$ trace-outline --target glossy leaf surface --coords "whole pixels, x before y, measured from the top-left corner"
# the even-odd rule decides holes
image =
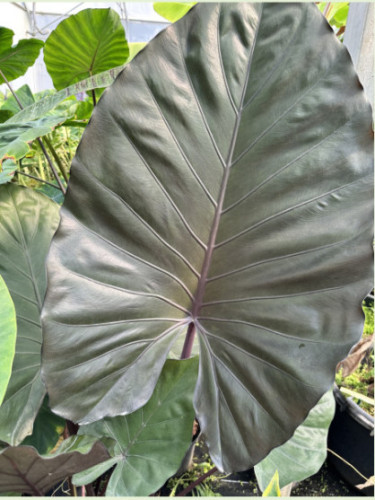
[[[266,489],[267,485],[271,480],[275,472],[278,471],[280,489],[293,482],[301,481],[315,474],[322,467],[327,455],[327,441],[328,431],[335,412],[335,401],[332,391],[328,391],[320,400],[316,406],[311,409],[307,418],[296,430],[291,439],[279,447],[273,449],[268,456],[255,466],[255,473],[259,486],[262,491]]]
[[[25,188],[9,184],[0,187],[0,272],[7,284],[15,306],[17,319],[17,333],[16,350],[11,377],[3,403],[0,408],[0,440],[13,445],[19,444],[32,430],[34,420],[44,397],[45,391],[40,376],[42,334],[40,320],[40,314],[46,287],[45,261],[50,242],[59,220],[58,206],[43,195]]]
[[[195,395],[195,410],[215,463],[221,470],[244,470],[264,458],[270,450],[286,441],[333,382],[335,367],[361,335],[363,320],[360,302],[371,287],[372,246],[372,150],[371,110],[347,54],[314,4],[261,4],[248,2],[236,4],[200,4],[154,39],[125,69],[99,101],[78,148],[60,226],[52,244],[49,262],[50,281],[45,310],[44,374],[54,411],[85,424],[103,417],[131,413],[149,400],[170,349],[191,323],[196,327],[200,346],[200,369]]]
[[[198,358],[192,358],[183,362],[172,360],[167,361],[151,398],[145,406],[130,415],[106,419],[80,428],[79,434],[96,436],[97,438],[108,437],[116,440],[114,457],[105,464],[101,464],[90,470],[74,476],[73,480],[76,485],[88,484],[103,473],[103,467],[107,469],[116,464],[107,487],[106,496],[147,496],[158,490],[180,467],[182,460],[192,442],[192,430],[194,418],[194,411],[192,402],[198,367]]]
[[[1,306],[0,311],[0,406],[2,402],[8,385],[12,369],[12,366],[15,353],[15,348],[17,329],[15,310],[13,302],[3,278],[0,275],[0,302]]]
[[[0,69],[3,73],[8,81],[11,81],[23,75],[29,67],[33,65],[40,51],[44,44],[43,40],[33,39],[22,39],[14,47],[12,44],[14,33],[12,30],[4,27],[0,27]],[[0,84],[4,83],[4,79],[0,76]]]
[[[41,456],[32,446],[25,446],[9,447],[0,453],[0,492],[14,491],[38,496],[46,492],[61,481],[70,476],[75,472],[88,468],[108,458],[108,453],[103,445],[90,436],[73,436],[63,442],[55,453]]]
[[[44,54],[44,60],[48,71],[53,81],[55,88],[59,90],[84,79],[124,63],[129,55],[129,50],[124,31],[120,18],[116,12],[109,9],[86,9],[63,20],[51,34],[45,43]]]

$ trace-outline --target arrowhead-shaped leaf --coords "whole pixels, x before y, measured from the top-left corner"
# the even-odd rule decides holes
[[[13,445],[19,444],[32,431],[33,423],[44,396],[45,390],[40,375],[42,333],[40,321],[40,313],[46,287],[45,261],[50,242],[59,220],[59,206],[42,195],[32,190],[9,184],[0,187],[0,273],[6,282],[15,305],[17,320],[17,331],[16,350],[11,377],[4,400],[0,408],[0,440]]]
[[[64,441],[55,453],[46,455],[41,455],[31,446],[8,447],[0,453],[0,492],[14,491],[38,496],[46,492],[61,481],[75,473],[90,467],[107,459],[108,453],[103,445],[90,436],[74,436]]]
[[[130,54],[124,31],[119,15],[113,10],[109,9],[85,9],[63,20],[51,34],[45,43],[44,54],[44,60],[48,71],[53,81],[55,88],[59,90],[84,79],[124,63]]]
[[[271,480],[275,472],[278,471],[280,489],[293,482],[301,481],[315,474],[322,467],[327,455],[327,442],[328,430],[335,412],[335,400],[331,389],[320,400],[316,406],[311,409],[307,418],[296,430],[291,439],[279,447],[272,450],[268,456],[255,466],[255,472],[259,486],[262,491],[266,489],[267,485]]]
[[[12,42],[14,34],[12,30],[4,27],[0,27],[0,69],[3,73],[8,81],[13,80],[23,75],[29,67],[33,65],[40,51],[44,44],[43,40],[33,39],[21,39],[16,46],[12,46]],[[0,74],[0,84],[4,83],[4,80]]]
[[[78,485],[90,483],[105,471],[116,464],[106,490],[106,496],[147,496],[158,490],[180,467],[182,460],[192,442],[192,429],[194,418],[194,411],[192,402],[198,367],[198,357],[181,362],[174,360],[167,361],[151,398],[146,405],[130,415],[106,419],[80,428],[79,434],[96,436],[97,438],[108,437],[116,440],[114,457],[103,464],[96,466],[92,469],[75,475],[73,482]]]
[[[2,402],[8,385],[11,374],[13,361],[15,353],[15,349],[17,329],[15,308],[7,287],[2,277],[0,275],[0,302],[1,306],[0,313],[0,406]]]
[[[178,335],[195,328],[200,342],[200,369],[195,395],[195,410],[216,466],[227,471],[243,470],[263,459],[271,449],[286,441],[333,382],[336,365],[360,337],[363,320],[360,302],[371,287],[372,243],[372,150],[371,111],[348,55],[316,7],[309,4],[200,4],[154,39],[122,72],[97,105],[77,152],[60,225],[52,246],[49,261],[50,283],[45,305],[44,375],[53,408],[62,415],[84,423],[131,412],[144,405],[151,395],[165,360]]]

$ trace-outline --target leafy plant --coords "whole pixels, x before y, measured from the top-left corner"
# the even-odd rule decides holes
[[[58,224],[58,205],[39,193],[10,184],[0,188],[0,255],[0,267],[15,302],[18,323],[17,348],[13,371],[0,413],[0,490],[8,495],[15,491],[39,495],[71,475],[75,483],[86,485],[86,494],[129,495],[151,494],[179,469],[181,458],[189,445],[195,412],[216,466],[227,471],[244,469],[264,458],[264,471],[280,450],[269,451],[288,439],[299,424],[294,438],[283,446],[293,455],[302,432],[313,425],[306,414],[332,384],[335,367],[359,337],[362,318],[357,305],[370,287],[371,245],[371,115],[345,49],[339,45],[314,5],[235,4],[198,6],[150,43],[129,66],[122,64],[51,94],[17,112],[11,97],[3,105],[3,158],[23,147],[17,161],[4,159],[0,179],[10,181],[15,169],[39,178],[26,181],[62,203],[63,192],[48,184],[38,147],[22,135],[62,112],[66,119],[48,128],[44,139],[55,162],[68,162],[93,107],[86,102],[78,103],[70,94],[106,86],[118,78],[101,99],[78,149],[69,190],[49,259],[49,289],[44,308],[43,376],[54,411],[81,424],[76,438],[74,424],[51,413],[40,376],[40,310],[46,287],[44,263],[50,240]],[[67,19],[51,36],[50,54],[73,79],[88,76],[73,74],[71,61],[52,40],[77,40],[72,53],[78,53],[91,40],[85,71],[99,71],[91,49],[107,30],[86,34],[71,31],[76,20]],[[327,425],[330,407],[321,403],[312,410]],[[193,409],[191,402],[196,375],[198,348],[201,356]],[[280,494],[275,477],[268,494]],[[131,46],[127,63],[143,45]],[[83,11],[90,22],[102,13]],[[272,462],[286,481],[282,462]],[[200,480],[216,472],[216,467],[204,472]],[[65,131],[75,135],[72,144]]]
[[[287,440],[332,383],[336,366],[360,335],[362,319],[357,306],[370,287],[371,248],[372,158],[371,110],[360,89],[346,49],[339,45],[314,5],[239,4],[195,6],[187,16],[157,37],[122,73],[104,95],[78,149],[60,225],[49,258],[50,284],[44,308],[45,341],[43,352],[43,374],[54,411],[82,424],[135,411],[149,401],[169,351],[180,335],[187,335],[181,358],[189,357],[195,330],[200,340],[200,368],[193,406],[216,466],[227,471],[244,469],[260,461],[271,449]]]

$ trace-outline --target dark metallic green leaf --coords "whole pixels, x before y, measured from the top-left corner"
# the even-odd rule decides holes
[[[200,344],[200,368],[195,397],[196,413],[216,466],[227,471],[243,470],[263,459],[271,449],[286,441],[333,382],[336,363],[344,358],[361,334],[363,315],[360,305],[371,285],[372,247],[372,189],[373,141],[371,111],[348,55],[315,5],[243,3],[235,4],[200,4],[159,35],[129,64],[103,96],[93,114],[76,154],[61,224],[52,245],[49,262],[50,283],[45,310],[44,376],[54,410],[62,415],[84,423],[131,412],[144,405],[151,396],[164,363],[179,334],[185,334],[190,323],[197,330]]]

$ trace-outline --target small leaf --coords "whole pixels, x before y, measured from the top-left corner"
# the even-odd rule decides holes
[[[106,419],[80,428],[79,434],[89,434],[100,438],[107,436],[116,440],[115,455],[111,460],[73,477],[74,484],[81,485],[92,481],[115,464],[117,465],[108,484],[106,496],[146,496],[156,491],[177,471],[185,454],[191,443],[194,414],[192,399],[197,376],[198,358],[191,358],[182,362],[171,360],[167,361],[152,397],[144,407],[129,415]]]
[[[0,409],[0,440],[13,445],[19,444],[27,435],[31,434],[34,420],[45,395],[45,389],[40,377],[42,332],[40,321],[40,313],[46,288],[45,260],[51,239],[59,221],[59,207],[45,196],[32,190],[12,184],[0,186],[0,272],[7,284],[16,309],[17,327],[16,354],[14,358],[12,373],[5,397]]]
[[[12,159],[7,158],[2,161],[0,161],[0,184],[4,184],[10,182],[14,176],[17,166],[16,162]]]
[[[29,86],[28,85],[24,85],[14,92],[24,108],[35,103],[34,97]],[[20,108],[14,96],[11,93],[5,101],[0,108],[0,111],[6,110],[10,111],[13,115],[19,112]]]
[[[267,457],[255,466],[255,472],[260,489],[265,491],[268,483],[271,479],[276,468],[279,475],[279,483],[281,488],[293,482],[305,479],[316,473],[322,467],[327,455],[327,438],[329,427],[333,418],[335,410],[335,400],[331,390],[323,396],[315,407],[311,409],[307,418],[296,430],[291,439],[282,445],[272,450]]]
[[[90,467],[107,459],[108,453],[103,445],[88,436],[74,436],[64,441],[55,453],[41,455],[31,446],[8,447],[0,453],[0,492],[14,491],[38,496],[45,493],[52,487],[76,472]]]
[[[0,275],[0,406],[2,402],[10,379],[15,351],[17,329],[16,320],[15,308],[7,287],[2,277]]]
[[[40,51],[44,44],[43,40],[33,39],[34,38],[20,40],[17,45],[12,47],[12,43],[14,32],[8,28],[0,27],[0,69],[4,74],[7,80],[11,81],[23,75],[29,67],[33,65]],[[0,76],[0,84],[4,83],[4,79]]]
[[[272,478],[267,486],[264,490],[262,497],[280,497],[281,495],[280,487],[279,482],[279,475],[277,470],[276,470]]]
[[[184,16],[197,2],[188,2],[184,3],[174,2],[157,2],[153,4],[154,9],[158,14],[166,19],[171,22],[175,22]]]
[[[48,71],[53,81],[55,88],[59,90],[84,79],[124,63],[130,54],[124,31],[119,15],[111,9],[85,9],[63,20],[50,35],[45,43],[44,54],[44,60]]]

